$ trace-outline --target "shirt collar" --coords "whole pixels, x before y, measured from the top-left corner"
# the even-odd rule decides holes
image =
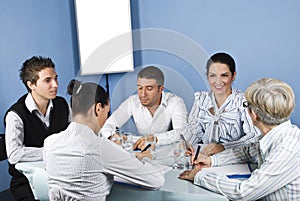
[[[39,111],[38,107],[35,102],[33,98],[31,93],[28,93],[28,94],[25,100],[25,104],[28,109],[31,113],[35,110]],[[53,107],[53,103],[52,100],[50,100],[47,110],[50,109],[54,108]]]
[[[167,105],[167,97],[165,93],[164,94],[164,90],[162,93],[161,104],[160,105],[168,106]]]
[[[271,130],[259,140],[260,146],[262,152],[265,153],[271,145],[273,143],[271,142],[277,141],[277,140],[280,136],[281,138],[282,132],[276,132],[285,127],[287,127],[291,125],[291,124],[290,120],[288,120],[284,122],[277,126]]]

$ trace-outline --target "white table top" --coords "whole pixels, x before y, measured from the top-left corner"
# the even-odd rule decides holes
[[[214,193],[210,191],[195,185],[191,182],[179,179],[178,178],[179,174],[184,170],[180,170],[169,168],[169,171],[166,171],[165,178],[165,184],[161,189],[157,190],[146,190],[134,185],[121,182],[115,182],[112,189],[110,194],[107,198],[108,201],[118,200],[128,200],[132,201],[137,200],[173,200],[186,200],[190,201],[195,199],[198,201],[203,200],[207,201],[208,200],[228,200],[227,198],[219,194]],[[34,172],[38,170],[44,172],[41,174],[45,177],[46,173],[44,167],[43,161],[36,162],[23,162],[16,164],[16,168],[24,173],[28,178],[30,183],[33,184]],[[164,165],[171,165],[173,160],[171,156],[167,154],[162,155],[157,157],[152,163],[158,163]],[[36,191],[47,191],[48,187],[46,178],[42,178],[41,177],[38,187],[32,186]],[[47,192],[39,192],[34,194],[37,196],[35,197],[41,200],[45,200],[45,193],[47,196]],[[43,188],[39,186],[44,185]],[[40,194],[43,198],[39,197]]]

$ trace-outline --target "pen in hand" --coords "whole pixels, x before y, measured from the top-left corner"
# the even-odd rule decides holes
[[[151,145],[152,144],[148,144],[141,152],[142,153],[146,151],[146,149],[147,151],[149,147],[150,149]]]
[[[193,161],[194,163],[197,158],[200,152],[200,150],[201,146],[199,145],[198,145],[195,156]]]

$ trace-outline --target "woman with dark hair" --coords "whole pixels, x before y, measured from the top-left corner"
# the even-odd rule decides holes
[[[253,125],[251,119],[243,105],[245,101],[244,93],[240,90],[232,87],[233,82],[236,76],[236,65],[233,57],[226,53],[220,52],[211,56],[206,65],[207,75],[207,79],[211,89],[207,91],[196,92],[194,104],[190,114],[190,126],[186,134],[190,134],[189,141],[193,144],[201,142],[208,145],[205,146],[202,152],[207,155],[211,155],[227,149],[248,144],[249,144],[255,140],[259,133]]]
[[[163,133],[155,134],[157,139],[157,145],[164,144],[168,144],[178,140],[181,133],[194,146],[200,143],[205,147],[200,151],[208,156],[222,151],[226,149],[249,144],[254,141],[259,132],[253,125],[250,117],[243,105],[245,101],[244,93],[240,90],[232,88],[232,84],[236,76],[236,67],[234,59],[229,54],[221,52],[211,56],[206,65],[207,73],[207,78],[211,89],[208,91],[203,91],[195,92],[195,99],[189,115],[187,127],[170,131]],[[136,146],[141,147],[146,146],[141,142],[137,142]],[[194,148],[190,146],[190,154],[194,152]]]
[[[209,157],[201,154],[194,162],[195,169],[184,171],[178,178],[192,181],[195,184],[226,196],[230,200],[282,200],[286,201],[295,200],[300,200],[300,138],[300,132],[299,127],[291,123],[290,117],[295,107],[295,96],[291,87],[286,83],[280,80],[269,78],[264,78],[252,83],[246,90],[245,95],[247,101],[244,105],[247,109],[254,125],[260,130],[262,134],[257,141],[248,146],[231,149]],[[218,175],[213,172],[207,171],[201,171],[202,167],[220,166],[240,163],[257,163],[258,167],[251,175],[248,179],[243,180],[233,179]]]
[[[82,83],[73,79],[68,86],[68,92],[71,96],[71,107],[75,121],[71,123],[66,130],[47,138],[44,143],[44,159],[48,176],[49,194],[50,200],[105,200],[111,189],[114,175],[140,185],[153,189],[160,188],[164,182],[164,176],[160,168],[145,162],[143,163],[120,147],[106,138],[101,136],[100,131],[107,118],[109,110],[109,97],[103,88],[97,84],[93,83]]]

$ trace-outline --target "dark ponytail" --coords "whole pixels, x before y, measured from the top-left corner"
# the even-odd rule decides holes
[[[108,95],[104,89],[99,85],[95,83],[90,82],[86,83],[83,83],[77,80],[74,79],[69,82],[67,89],[68,94],[72,96],[70,100],[72,111],[74,115],[79,113],[82,114],[86,114],[89,109],[95,104],[97,103],[101,103],[102,108],[104,108],[104,106],[109,104],[109,99]]]

